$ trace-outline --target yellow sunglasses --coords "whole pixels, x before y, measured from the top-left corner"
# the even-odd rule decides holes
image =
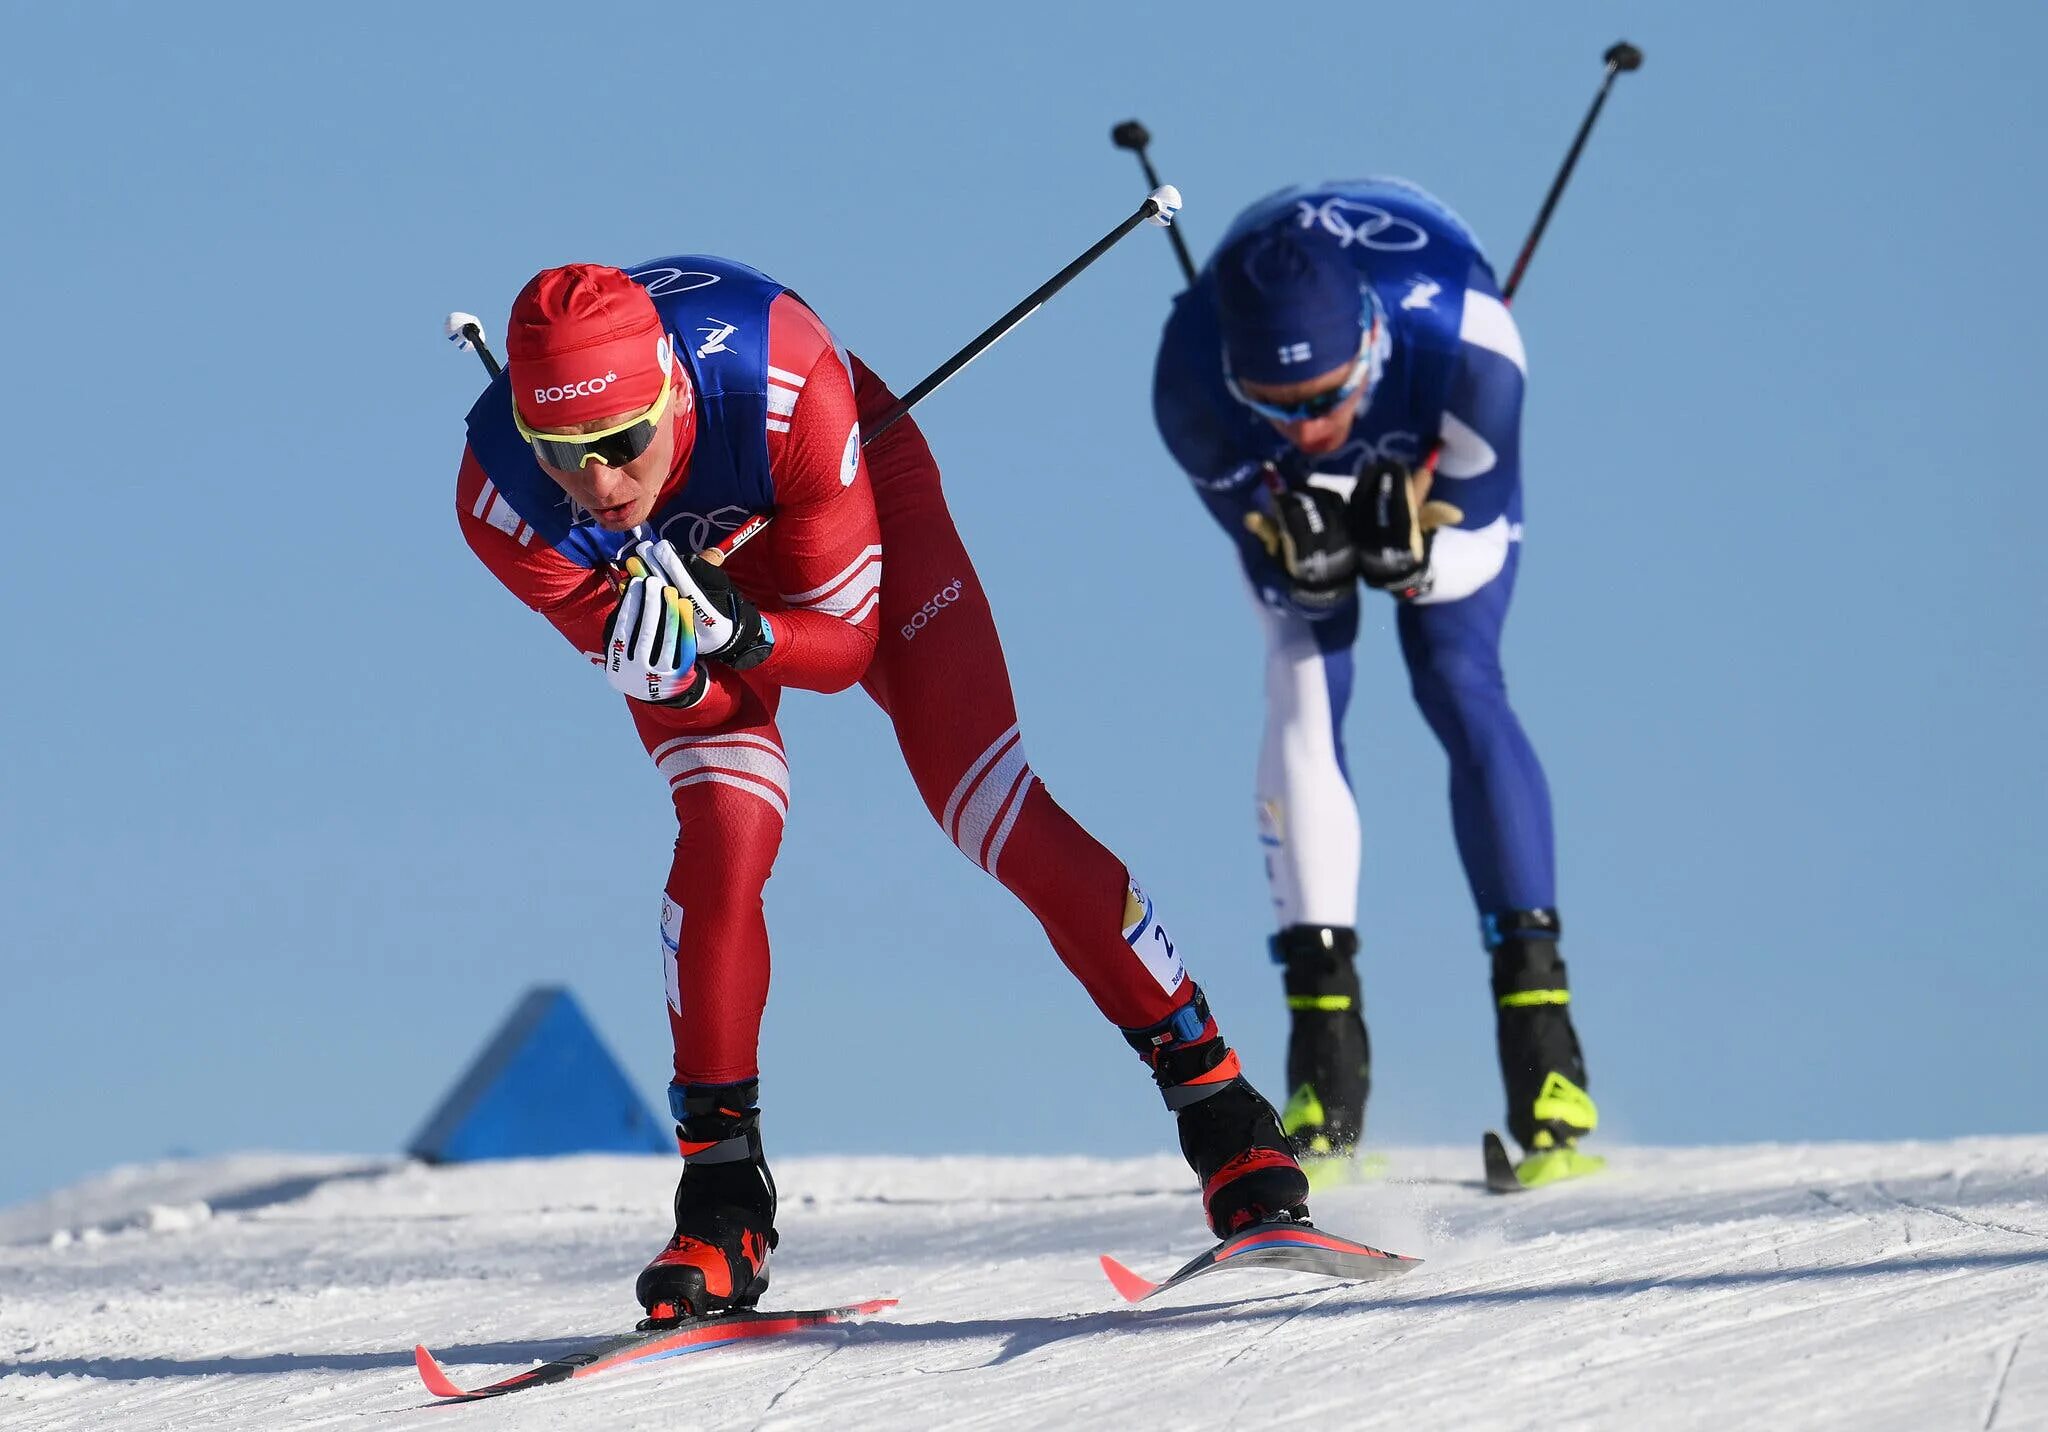
[[[561,470],[577,471],[593,460],[611,467],[623,467],[644,453],[653,441],[671,395],[673,381],[665,372],[662,391],[653,404],[643,412],[612,427],[588,434],[560,434],[539,432],[526,426],[513,403],[513,416],[517,430],[544,465]]]

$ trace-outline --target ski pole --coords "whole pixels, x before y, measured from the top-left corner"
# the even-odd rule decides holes
[[[1643,55],[1639,48],[1622,40],[1610,47],[1603,56],[1605,67],[1602,82],[1543,203],[1531,231],[1525,241],[1502,290],[1503,304],[1510,303],[1566,185],[1617,74],[1636,70],[1642,65]]]
[[[1602,82],[1542,205],[1535,222],[1516,259],[1502,292],[1504,304],[1512,299],[1568,181],[1593,126],[1602,109],[1616,74],[1638,70],[1644,58],[1641,49],[1623,40],[1610,47],[1603,56],[1605,67]],[[1158,184],[1147,150],[1152,136],[1143,124],[1133,118],[1113,127],[1111,136],[1114,146],[1135,152],[1149,183]],[[1179,229],[1168,230],[1184,277],[1191,286],[1197,275]]]
[[[1149,184],[1157,191],[1161,184],[1147,151],[1151,137],[1144,124],[1134,118],[1117,124],[1111,131],[1112,142],[1118,147],[1133,151]],[[1168,226],[1167,234],[1187,284],[1192,286],[1196,278],[1196,271],[1182,235],[1178,229]]]
[[[1147,222],[1169,229],[1183,202],[1177,189],[1170,185],[1158,185],[1139,208],[1090,248],[1049,279],[915,386],[862,439],[866,446],[1038,308],[1054,294],[1140,224]]]
[[[1603,57],[1605,67],[1600,87],[1547,194],[1502,290],[1502,305],[1510,306],[1531,259],[1567,183],[1617,74],[1636,70],[1642,65],[1643,55],[1639,48],[1622,40],[1608,48]],[[1423,480],[1422,493],[1426,495],[1443,449],[1442,440],[1438,439],[1414,475]]]

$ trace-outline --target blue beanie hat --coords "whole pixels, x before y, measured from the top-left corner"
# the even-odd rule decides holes
[[[1366,320],[1361,276],[1352,263],[1333,247],[1281,227],[1254,231],[1219,253],[1213,263],[1225,353],[1234,378],[1259,383],[1287,385],[1347,364],[1357,354]]]

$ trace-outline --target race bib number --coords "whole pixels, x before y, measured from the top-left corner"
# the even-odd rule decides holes
[[[1171,994],[1177,991],[1186,980],[1185,969],[1174,942],[1157,919],[1152,900],[1134,883],[1127,890],[1122,936],[1163,992]]]
[[[679,962],[680,940],[684,914],[683,908],[664,894],[662,905],[661,928],[662,953],[667,1000],[670,1010],[680,1016]]]

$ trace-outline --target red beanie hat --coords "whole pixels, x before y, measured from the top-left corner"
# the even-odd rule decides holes
[[[529,428],[546,432],[647,409],[657,400],[673,363],[671,348],[655,306],[645,289],[616,267],[574,264],[542,271],[523,288],[513,305],[505,333],[514,402]]]

